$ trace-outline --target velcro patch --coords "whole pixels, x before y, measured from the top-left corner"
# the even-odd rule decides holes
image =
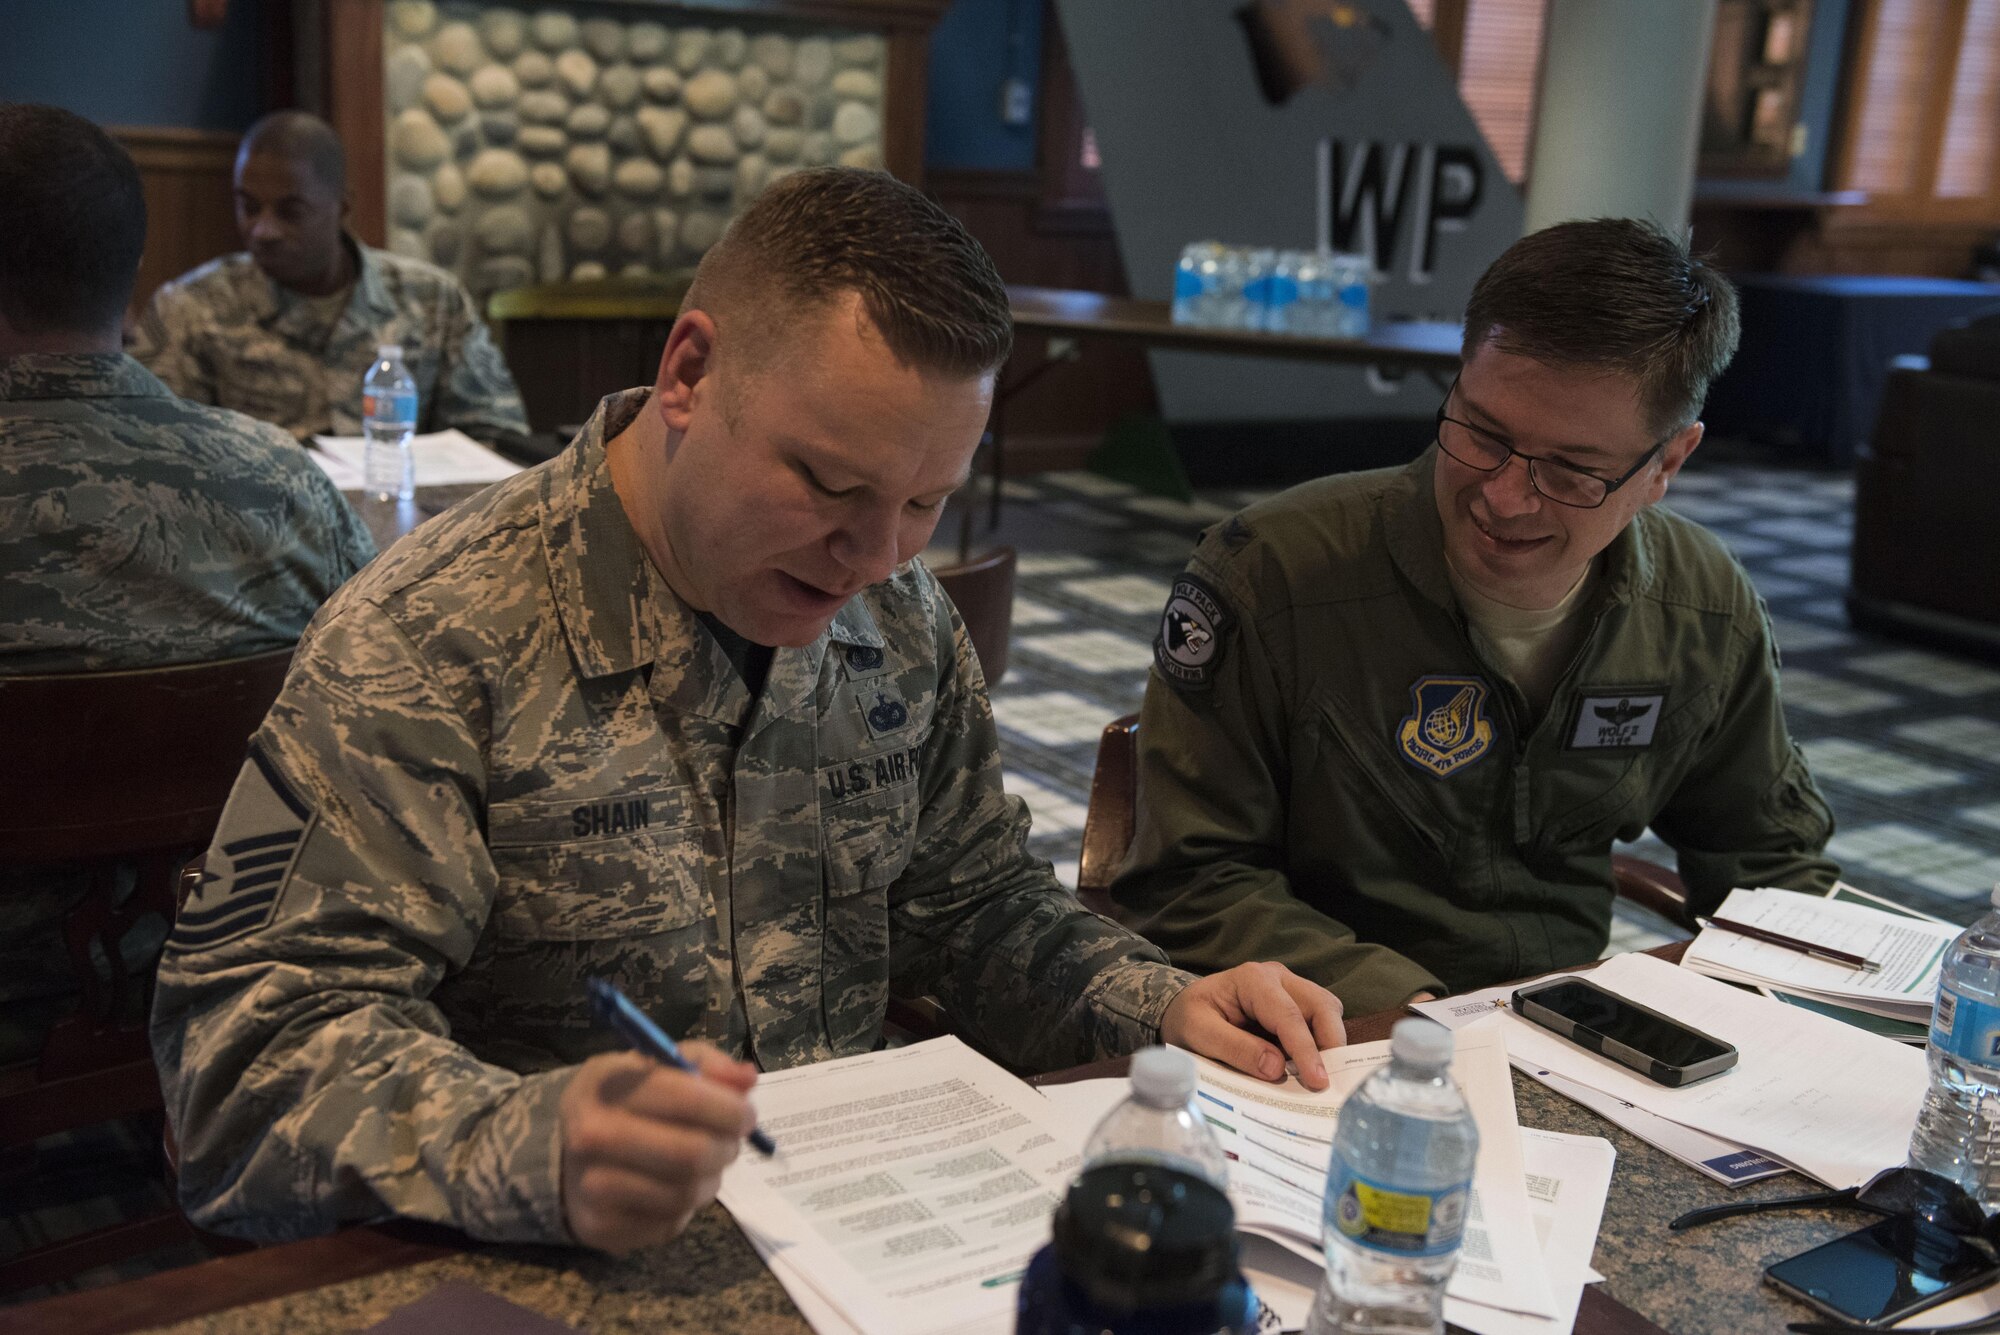
[[[882,738],[903,730],[910,723],[910,711],[906,703],[900,699],[892,684],[873,681],[855,688],[854,697],[863,714],[865,724],[871,737]]]
[[[1580,699],[1568,746],[1569,750],[1643,750],[1652,744],[1664,706],[1665,691],[1657,689],[1641,691],[1583,695]]]
[[[203,950],[235,940],[270,923],[275,914],[279,900],[316,817],[257,747],[253,744],[230,797],[218,835],[205,860],[200,884],[179,909],[167,946],[180,951]]]
[[[1443,779],[1477,761],[1490,750],[1495,732],[1484,711],[1490,688],[1480,676],[1431,675],[1423,677],[1411,685],[1412,713],[1401,720],[1395,737],[1399,749],[1406,759],[1435,778]]]
[[[1183,573],[1175,580],[1163,614],[1154,649],[1154,664],[1170,684],[1183,691],[1205,691],[1211,687],[1235,618],[1224,601],[1207,583],[1192,574]]]

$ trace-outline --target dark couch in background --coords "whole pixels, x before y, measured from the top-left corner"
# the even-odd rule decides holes
[[[1892,633],[1912,633],[2000,657],[2000,307],[1943,331],[1932,338],[1928,357],[1898,357],[1889,371],[1872,440],[1858,458],[1854,541],[1848,611],[1856,626]]]

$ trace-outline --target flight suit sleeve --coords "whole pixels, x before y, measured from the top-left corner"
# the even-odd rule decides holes
[[[1739,616],[1731,647],[1738,660],[1721,674],[1726,692],[1714,724],[1702,741],[1699,756],[1653,820],[1652,827],[1676,852],[1692,913],[1711,913],[1733,888],[1778,887],[1822,895],[1833,886],[1839,868],[1824,853],[1834,820],[1784,722],[1779,689],[1779,659],[1774,637],[1761,600]]]
[[[220,403],[212,372],[201,353],[199,333],[204,323],[198,303],[175,284],[167,284],[154,293],[136,325],[128,352],[181,398],[210,405]]]
[[[1162,947],[1180,967],[1206,974],[1263,959],[1278,962],[1334,992],[1351,1015],[1399,1006],[1418,992],[1447,990],[1425,968],[1385,946],[1357,941],[1354,930],[1297,895],[1285,866],[1294,703],[1284,678],[1286,663],[1238,570],[1210,562],[1199,552],[1170,598],[1143,704],[1138,732],[1138,799],[1132,848],[1111,890],[1121,921]],[[1170,655],[1166,646],[1176,611],[1192,617]],[[1187,627],[1213,640],[1188,648]],[[1203,596],[1216,610],[1203,625]]]
[[[559,1102],[570,1068],[525,1076],[484,1063],[451,1039],[445,1019],[428,998],[443,975],[468,961],[496,896],[496,873],[483,841],[483,754],[461,711],[394,623],[372,605],[354,603],[315,630],[255,739],[204,864],[203,882],[180,911],[160,966],[151,1038],[178,1144],[181,1203],[198,1226],[267,1243],[328,1231],[340,1224],[398,1215],[455,1226],[480,1239],[568,1242],[560,1201]]]
[[[519,392],[508,365],[465,288],[454,285],[445,296],[444,335],[435,390],[435,408],[425,429],[435,431],[455,428],[487,445],[513,444],[530,433]]]
[[[998,737],[980,668],[965,628],[933,580],[925,579],[937,611],[938,650],[944,669],[930,733],[921,759],[921,804],[911,860],[890,891],[892,983],[899,994],[935,996],[960,1030],[981,1048],[1021,1069],[1048,1070],[1127,1053],[1158,1041],[1161,1019],[1190,976],[1170,966],[1158,949],[1084,907],[1056,881],[1048,863],[1030,856],[1026,846],[1030,822],[1022,800],[1004,793]]]

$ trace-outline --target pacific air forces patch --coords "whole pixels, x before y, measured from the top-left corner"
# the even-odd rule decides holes
[[[233,940],[268,924],[275,915],[283,888],[317,817],[253,743],[231,795],[221,829],[204,862],[200,884],[180,908],[168,941],[169,948],[185,951],[201,950]]]
[[[1405,758],[1440,780],[1475,762],[1491,748],[1494,727],[1483,711],[1490,690],[1482,678],[1457,676],[1426,676],[1411,685],[1413,712],[1402,720],[1397,735],[1398,748]]]
[[[1195,575],[1183,573],[1174,581],[1154,647],[1154,663],[1169,683],[1182,691],[1205,691],[1211,687],[1234,619],[1228,607],[1211,587]]]

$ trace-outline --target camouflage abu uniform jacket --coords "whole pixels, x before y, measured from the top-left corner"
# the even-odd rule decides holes
[[[1587,627],[1541,718],[1479,649],[1449,583],[1433,487],[1434,450],[1405,468],[1329,477],[1294,488],[1209,531],[1173,589],[1139,726],[1139,802],[1132,852],[1112,890],[1122,918],[1195,970],[1273,959],[1333,990],[1353,1014],[1398,1006],[1419,990],[1460,991],[1589,961],[1605,948],[1612,904],[1611,845],[1652,828],[1674,848],[1696,912],[1710,912],[1734,885],[1827,890],[1837,870],[1823,855],[1832,819],[1784,725],[1771,629],[1749,578],[1713,534],[1659,506],[1644,509],[1600,555],[1596,584],[1579,611]]]
[[[368,532],[323,472],[283,432],[233,413],[185,402],[130,358],[117,354],[20,356],[0,363],[0,673],[99,671],[248,655],[292,645],[325,598],[375,554]]]
[[[489,444],[529,432],[514,379],[467,292],[452,275],[436,267],[346,239],[358,259],[357,277],[345,310],[329,330],[315,302],[279,286],[244,252],[211,261],[158,289],[140,320],[131,353],[178,393],[197,402],[216,404],[283,427],[301,441],[315,434],[360,435],[362,383],[381,343],[399,344],[418,390],[420,434],[454,428]]]
[[[271,1240],[392,1213],[450,1223],[487,1240],[565,1240],[559,1193],[558,1100],[571,1063],[618,1044],[591,1024],[582,982],[611,977],[672,1033],[706,1038],[769,1069],[866,1051],[878,1045],[888,991],[934,994],[974,1040],[1022,1066],[1055,1067],[1143,1046],[1186,979],[1147,944],[1081,908],[1025,850],[1026,810],[1002,791],[996,732],[969,639],[932,576],[916,564],[854,598],[814,645],[777,651],[755,710],[721,647],[651,569],[611,486],[604,448],[650,397],[643,389],[608,398],[570,449],[425,526],[353,581],[316,624],[240,778],[207,860],[207,881],[183,909],[160,971],[153,1040],[180,1147],[182,1201],[204,1227]]]

